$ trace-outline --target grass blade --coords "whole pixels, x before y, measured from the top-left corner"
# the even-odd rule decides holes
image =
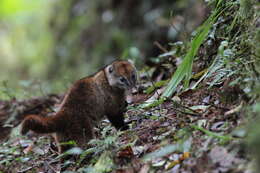
[[[182,63],[177,69],[173,76],[172,77],[166,89],[162,95],[163,98],[167,98],[172,96],[180,82],[185,78],[184,84],[184,88],[188,88],[189,84],[189,81],[191,77],[192,68],[193,60],[197,53],[199,48],[203,42],[206,38],[211,28],[218,17],[222,11],[220,12],[219,8],[218,7],[211,15],[202,25],[202,26],[197,29],[197,33],[193,40],[191,42],[191,46]],[[218,5],[219,7],[219,2]]]

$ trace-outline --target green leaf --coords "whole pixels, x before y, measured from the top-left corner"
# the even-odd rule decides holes
[[[215,133],[201,127],[195,125],[191,125],[192,128],[196,130],[198,130],[204,133],[209,136],[216,138],[217,138],[224,141],[224,142],[227,141],[234,139],[235,138],[230,137],[232,136],[226,135],[221,135],[217,133]]]
[[[112,153],[107,151],[103,153],[102,154],[95,165],[94,164],[93,171],[96,173],[96,172],[101,173],[111,172],[112,170],[113,165],[114,167],[114,163],[112,157]]]
[[[170,145],[160,148],[160,149],[148,154],[144,156],[143,160],[145,161],[149,161],[162,157],[177,151],[181,152],[181,146],[178,144],[172,144],[174,145]]]
[[[163,157],[170,154],[174,152],[188,152],[190,150],[192,141],[192,138],[189,138],[185,140],[182,140],[176,144],[173,144],[165,146],[155,151],[144,156],[143,159],[145,162],[153,160],[158,158]]]
[[[8,0],[1,0],[0,3],[0,17],[5,17],[13,15],[17,15],[22,13],[33,12],[37,12],[37,11],[44,2],[43,0]]]
[[[168,80],[161,80],[163,81],[159,81],[155,83],[151,86],[145,90],[146,95],[147,94],[150,94],[156,89],[161,87],[165,85],[170,81]]]
[[[177,87],[183,79],[185,79],[184,84],[184,89],[187,89],[191,76],[193,60],[197,53],[199,48],[203,42],[206,38],[211,28],[218,17],[223,11],[223,9],[221,12],[219,8],[217,8],[205,22],[196,30],[196,34],[193,40],[192,40],[190,44],[191,46],[184,59],[181,65],[179,66],[174,74],[171,79],[166,89],[162,95],[162,97],[166,97],[167,98],[172,96],[172,95],[175,91]],[[222,1],[223,0],[219,0],[218,3],[217,7],[219,7],[219,6]]]

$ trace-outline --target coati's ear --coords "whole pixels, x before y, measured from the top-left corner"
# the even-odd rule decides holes
[[[126,60],[134,66],[134,61],[132,59],[128,59]]]
[[[108,68],[108,72],[111,73],[113,72],[113,66],[111,64]]]

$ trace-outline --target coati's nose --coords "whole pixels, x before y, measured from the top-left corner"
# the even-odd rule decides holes
[[[131,91],[132,94],[137,94],[138,92],[138,87],[136,86],[134,86]]]

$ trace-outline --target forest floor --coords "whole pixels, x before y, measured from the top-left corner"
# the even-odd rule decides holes
[[[78,155],[78,156],[64,163],[60,162],[58,156],[57,149],[53,140],[49,135],[42,135],[30,134],[27,136],[19,136],[19,127],[14,129],[9,140],[0,146],[0,170],[5,173],[10,172],[46,172],[50,173],[55,172],[59,172],[61,169],[80,172],[106,172],[127,173],[142,172],[140,173],[155,172],[194,172],[198,173],[209,172],[252,172],[252,165],[243,140],[246,134],[245,119],[245,112],[240,112],[242,105],[246,102],[242,100],[243,96],[235,87],[228,87],[224,84],[217,87],[209,88],[205,86],[199,89],[186,91],[156,107],[150,108],[143,108],[139,106],[153,94],[135,94],[132,98],[133,103],[129,106],[125,116],[130,126],[129,130],[122,132],[117,132],[110,124],[107,120],[102,121],[100,125],[96,130],[97,138],[92,141],[92,148],[84,152],[76,148],[69,154]],[[14,100],[0,102],[0,114],[2,119],[8,119],[4,115],[12,115],[17,118],[9,120],[16,126],[26,114],[36,113],[41,115],[52,114],[61,102],[63,96],[55,95],[49,95],[44,97],[39,97],[27,100],[20,101]],[[10,132],[10,127],[1,128],[1,137]],[[155,91],[153,97],[159,94]]]
[[[130,103],[125,116],[130,127],[127,131],[118,132],[107,120],[103,120],[99,126],[95,128],[96,138],[89,142],[89,147],[86,151],[75,147],[62,155],[58,155],[56,144],[49,135],[38,135],[31,133],[26,136],[19,136],[19,124],[27,114],[37,114],[44,116],[53,114],[57,109],[62,101],[63,95],[49,95],[23,100],[16,100],[8,89],[3,90],[10,99],[9,101],[0,101],[0,141],[9,136],[9,140],[0,143],[0,173],[26,173],[43,172],[54,173],[63,170],[71,172],[103,173],[107,172],[122,173],[182,173],[203,173],[207,172],[220,173],[250,173],[254,172],[254,160],[249,151],[251,146],[256,147],[260,144],[249,145],[250,125],[256,128],[257,124],[251,125],[250,119],[257,113],[253,108],[259,98],[259,60],[260,50],[257,46],[260,40],[259,21],[259,7],[243,1],[233,0],[235,1],[216,1],[216,8],[209,17],[196,31],[189,43],[183,42],[169,43],[171,50],[161,49],[163,54],[153,61],[158,63],[152,68],[157,68],[152,73],[150,67],[140,72],[141,82],[139,91],[128,98]],[[64,163],[59,160],[66,155],[75,155]],[[185,89],[191,87],[197,84],[193,89]],[[167,97],[160,97],[166,93]],[[169,98],[164,101],[160,98]],[[149,78],[150,73],[153,79]],[[260,107],[258,101],[258,111]]]

